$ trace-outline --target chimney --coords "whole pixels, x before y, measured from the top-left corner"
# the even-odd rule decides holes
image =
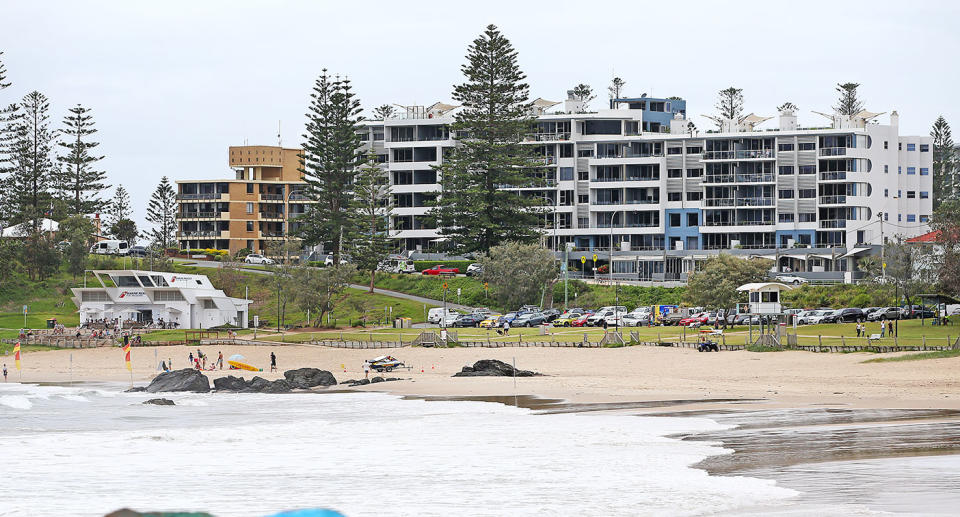
[[[793,131],[797,129],[797,117],[793,109],[785,109],[780,112],[779,121],[779,127],[781,131]]]
[[[584,103],[576,98],[573,90],[567,90],[567,98],[564,103],[564,111],[570,113],[581,113],[585,111],[584,107]]]
[[[891,112],[890,117],[890,125],[894,127],[898,127],[899,123],[899,116],[898,112],[895,110]]]

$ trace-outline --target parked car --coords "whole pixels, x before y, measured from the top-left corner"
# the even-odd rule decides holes
[[[560,316],[561,312],[556,309],[548,309],[542,312],[542,313],[548,322],[552,322],[556,320]]]
[[[792,275],[781,274],[776,276],[775,279],[779,282],[787,284],[791,284],[797,286],[804,283],[808,283],[808,280],[800,276]]]
[[[128,255],[131,257],[146,257],[148,254],[148,250],[143,246],[132,246],[129,250]]]
[[[846,308],[842,309],[839,309],[823,316],[821,323],[838,323],[861,322],[866,320],[862,310],[858,308]]]
[[[872,312],[867,317],[868,321],[899,320],[902,315],[901,309],[897,307],[885,307]]]
[[[511,323],[511,326],[520,327],[534,327],[542,324],[546,322],[546,319],[542,313],[529,313],[519,317]]]
[[[413,261],[405,258],[388,258],[380,263],[378,267],[379,270],[391,273],[412,273],[417,272]],[[331,263],[327,264],[325,260],[325,265],[332,265],[332,257],[329,257]]]
[[[497,327],[497,324],[502,315],[498,314],[490,314],[486,318],[479,322],[478,326],[481,328],[490,328]]]
[[[582,312],[567,311],[559,316],[552,321],[555,326],[562,326],[569,327],[573,321],[583,316]]]
[[[598,326],[602,325],[606,318],[610,316],[621,316],[627,312],[626,306],[606,306],[599,309],[598,311],[588,318],[587,322],[589,326]]]
[[[760,317],[757,315],[741,314],[737,314],[734,318],[733,325],[759,325],[761,321]]]
[[[440,324],[448,315],[453,313],[453,311],[449,309],[445,309],[441,307],[437,307],[429,309],[427,317],[427,323]]]
[[[649,324],[651,320],[649,311],[640,313],[632,312],[625,315],[621,319],[622,326],[632,326],[634,327],[645,326]]]
[[[89,253],[93,254],[110,255],[127,255],[129,251],[129,247],[127,241],[123,240],[105,240],[96,242],[90,249]]]
[[[931,308],[927,307],[923,307],[919,305],[913,305],[911,306],[905,306],[904,308],[905,318],[911,319],[916,318],[931,318],[935,317],[935,312]]]
[[[451,326],[456,327],[477,327],[482,320],[483,322],[483,317],[479,315],[475,314],[461,314],[452,322]]]
[[[248,264],[257,264],[270,265],[276,263],[272,258],[265,257],[261,254],[256,254],[252,253],[245,256],[244,262]]]
[[[588,319],[592,314],[585,314],[580,317],[570,322],[570,327],[582,327],[587,326]]]
[[[451,268],[444,265],[437,265],[430,268],[422,270],[422,275],[454,275],[459,273],[459,268]]]
[[[813,310],[804,310],[796,315],[796,323],[799,325],[805,325],[810,324],[810,320],[811,316],[817,316],[819,311]]]
[[[701,325],[707,322],[708,318],[707,314],[703,313],[695,315],[680,320],[677,324],[678,326],[682,326]]]
[[[716,323],[718,316],[719,315],[715,312],[710,312],[706,314],[707,319],[706,319],[705,323],[709,325],[712,325]]]
[[[475,276],[483,274],[483,267],[478,263],[471,263],[467,268],[465,272],[466,276]]]

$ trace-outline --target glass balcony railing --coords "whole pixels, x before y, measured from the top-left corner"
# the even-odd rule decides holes
[[[833,195],[831,196],[820,196],[819,201],[820,204],[845,204],[847,200],[847,195]]]
[[[834,219],[832,220],[823,220],[819,221],[819,227],[826,229],[845,228],[846,226],[847,220],[841,219]]]
[[[820,172],[820,179],[830,181],[839,180],[843,180],[847,179],[847,171],[836,171],[832,172]]]
[[[214,218],[219,217],[219,212],[201,211],[196,212],[182,212],[178,213],[178,217],[182,219],[197,218]]]
[[[702,160],[733,160],[756,159],[770,159],[775,158],[775,151],[772,149],[764,149],[760,150],[743,150],[721,151],[707,151],[703,153]]]
[[[845,156],[847,153],[847,147],[830,147],[826,148],[820,148],[820,156]]]
[[[775,182],[775,175],[772,173],[761,173],[757,174],[710,174],[703,176],[702,183],[770,183]]]
[[[221,193],[189,193],[187,194],[178,194],[176,199],[185,200],[190,200],[213,199],[220,199],[222,195]]]

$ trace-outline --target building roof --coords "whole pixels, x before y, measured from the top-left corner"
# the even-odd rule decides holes
[[[779,290],[788,290],[792,289],[792,287],[782,283],[776,282],[760,282],[756,283],[751,283],[745,284],[737,288],[737,291],[743,292],[744,291],[757,291],[761,289],[773,287]]]
[[[4,238],[21,237],[29,235],[30,231],[30,221],[17,225],[5,228],[0,233],[0,237]],[[57,232],[59,229],[59,223],[50,219],[45,218],[41,218],[39,222],[41,231],[48,232]]]
[[[938,241],[940,236],[941,232],[940,230],[935,230],[925,234],[905,240],[908,243],[934,243]]]

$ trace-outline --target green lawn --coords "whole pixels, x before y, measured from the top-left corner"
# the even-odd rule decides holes
[[[838,324],[824,324],[797,327],[798,340],[800,344],[818,344],[818,336],[822,336],[823,345],[839,345],[842,341],[848,344],[866,344],[868,335],[880,333],[880,323],[868,322],[866,326],[866,337],[856,338],[856,323]],[[898,327],[898,337],[897,341],[901,344],[922,344],[925,337],[927,345],[941,345],[952,344],[960,335],[960,325],[932,325],[930,320],[925,320],[922,325],[920,319],[900,321]],[[895,344],[895,340],[888,333],[885,338],[870,342],[874,345],[885,346],[891,346]],[[792,328],[788,331],[793,332]]]
[[[960,350],[945,350],[943,351],[938,351],[924,352],[893,357],[877,358],[864,361],[866,363],[895,362],[945,358],[960,357]]]
[[[56,350],[56,347],[52,347],[41,345],[21,345],[21,352],[25,353],[28,352],[37,351]],[[0,343],[0,356],[7,356],[12,354],[14,345],[12,344],[8,344]],[[12,361],[12,357],[9,359]]]

